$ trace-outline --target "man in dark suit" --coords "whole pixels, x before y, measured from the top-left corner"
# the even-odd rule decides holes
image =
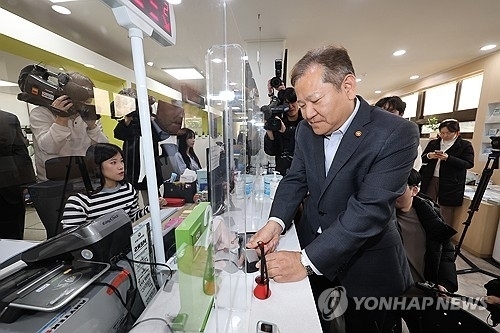
[[[23,239],[25,223],[25,211],[23,191],[23,185],[27,185],[35,182],[35,178],[32,161],[29,155],[24,136],[17,116],[9,112],[0,110],[0,212],[0,238],[17,239]]]
[[[349,300],[345,320],[347,332],[390,332],[392,325],[388,311],[355,310],[355,297],[390,297],[400,295],[412,285],[411,275],[396,224],[395,201],[406,189],[407,178],[417,154],[419,134],[415,124],[370,105],[356,94],[356,77],[347,51],[341,47],[329,46],[308,52],[293,68],[291,77],[305,121],[297,126],[295,151],[291,168],[278,187],[267,224],[254,235],[247,246],[256,248],[258,240],[264,242],[269,276],[278,282],[298,281],[309,275],[313,291],[317,300],[322,291],[340,283],[345,289]],[[275,251],[280,234],[291,225],[297,206],[305,201],[302,220],[296,225],[302,252]],[[328,330],[329,323],[322,318],[323,330]],[[318,302],[318,307],[323,311],[325,305]]]

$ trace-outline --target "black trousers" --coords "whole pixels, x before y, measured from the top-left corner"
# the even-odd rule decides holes
[[[22,188],[19,186],[12,186],[0,188],[0,238],[13,239],[23,239],[25,223],[25,210],[23,192]]]

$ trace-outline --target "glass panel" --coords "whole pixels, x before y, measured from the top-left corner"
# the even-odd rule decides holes
[[[240,184],[246,187],[245,165],[247,164],[245,151],[246,131],[240,125],[240,119],[248,119],[246,112],[247,104],[245,72],[246,66],[246,56],[244,50],[237,44],[212,46],[208,51],[206,58],[208,116],[209,120],[210,155],[209,172],[210,199],[215,217],[213,227],[214,256],[216,283],[214,313],[207,324],[210,331],[234,333],[248,331],[247,315],[252,293],[252,284],[247,275],[245,261],[247,234],[247,213],[256,213],[258,209],[256,205],[251,209],[247,208],[248,202],[244,196],[231,195],[230,191],[233,183],[241,191]],[[232,177],[236,167],[241,167],[240,174]]]
[[[453,111],[454,100],[456,88],[456,81],[455,81],[432,88],[426,90],[425,96],[424,111],[424,115],[429,115],[447,113]]]
[[[418,97],[418,92],[414,93],[410,95],[400,97],[406,104],[406,108],[403,117],[409,119],[416,116],[417,105]]]
[[[478,107],[481,90],[482,86],[483,78],[483,74],[478,75],[467,78],[462,81],[462,85],[459,100],[458,110],[464,110]]]
[[[460,132],[463,133],[474,133],[475,121],[468,121],[464,122],[460,122]]]

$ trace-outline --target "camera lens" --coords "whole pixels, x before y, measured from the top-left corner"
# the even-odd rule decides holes
[[[282,84],[282,80],[278,77],[273,77],[270,81],[271,86],[276,89]]]

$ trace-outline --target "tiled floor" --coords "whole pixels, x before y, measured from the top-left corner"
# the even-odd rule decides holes
[[[494,278],[481,273],[471,273],[469,274],[459,274],[459,289],[456,293],[473,298],[478,298],[484,296],[486,291],[483,285]],[[35,209],[29,205],[26,212],[26,224],[24,236],[26,240],[32,240],[41,241],[46,239],[46,233],[43,225],[40,221]],[[478,266],[483,269],[494,274],[500,275],[500,265],[496,267],[483,259],[477,258],[462,250],[461,252]],[[489,313],[486,309],[480,307],[477,309],[470,312],[485,321]],[[460,257],[456,260],[457,270],[470,268]],[[495,329],[500,333],[500,328],[498,327]]]

